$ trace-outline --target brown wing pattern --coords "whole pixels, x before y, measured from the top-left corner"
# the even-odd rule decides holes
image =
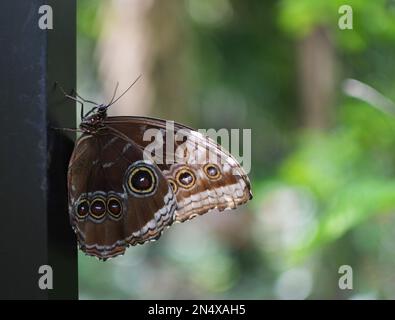
[[[177,209],[175,215],[176,221],[182,222],[215,209],[221,211],[234,208],[252,198],[250,182],[244,171],[231,154],[215,142],[192,129],[177,123],[174,125],[175,131],[182,130],[187,138],[178,142],[173,140],[175,153],[166,156],[175,159],[174,163],[157,163],[163,174],[168,180],[177,198]],[[143,149],[152,142],[143,140],[144,133],[149,129],[156,129],[161,131],[164,139],[164,150],[166,150],[166,122],[162,120],[142,117],[110,117],[106,119],[106,125],[115,129],[130,137]]]
[[[134,245],[158,238],[165,227],[170,225],[173,221],[176,202],[174,194],[161,170],[152,161],[144,161],[141,149],[131,140],[104,127],[99,134],[92,135],[84,134],[77,142],[69,166],[68,176],[69,198],[69,210],[71,223],[77,235],[80,247],[84,252],[104,260],[124,253],[127,246]]]

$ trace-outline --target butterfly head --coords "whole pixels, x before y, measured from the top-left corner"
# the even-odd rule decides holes
[[[138,81],[141,76],[141,74],[119,97],[115,99],[118,86],[118,82],[115,88],[113,96],[111,100],[108,104],[99,104],[95,102],[90,100],[86,100],[82,98],[77,94],[78,99],[79,98],[83,100],[81,101],[76,98],[66,94],[62,88],[62,90],[66,97],[73,99],[81,104],[81,120],[80,129],[86,133],[96,133],[100,129],[104,127],[104,121],[107,116],[107,110],[110,106],[114,104],[127,93],[134,84]],[[84,114],[84,102],[94,104],[94,106],[91,110]]]
[[[107,116],[107,111],[108,105],[101,104],[91,110],[82,118],[81,122],[80,127],[84,132],[89,133],[94,133],[104,126],[104,121]]]

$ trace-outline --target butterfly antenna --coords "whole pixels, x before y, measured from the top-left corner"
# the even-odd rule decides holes
[[[143,75],[139,75],[127,89],[116,99],[109,104],[108,107],[109,107],[114,104],[126,94],[133,86],[141,77]]]
[[[112,98],[108,104],[106,105],[110,106],[113,102],[115,98],[119,85],[119,82],[116,83],[118,84],[116,84],[114,92]]]

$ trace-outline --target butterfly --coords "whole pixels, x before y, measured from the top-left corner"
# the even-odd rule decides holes
[[[174,122],[174,132],[183,132],[183,138],[179,140],[174,139],[169,142],[166,137],[170,134],[165,120],[145,117],[129,116],[109,117],[106,110],[121,98],[138,79],[120,96],[115,101],[116,89],[109,104],[98,104],[78,96],[65,95],[81,104],[81,122],[78,130],[83,132],[76,142],[69,164],[68,176],[69,216],[72,227],[76,234],[80,249],[87,254],[105,260],[124,254],[127,247],[158,239],[164,230],[174,222],[183,222],[214,209],[221,211],[235,208],[251,199],[252,195],[250,181],[242,168],[235,158],[217,143],[191,128]],[[146,151],[152,141],[143,138],[148,129],[163,136],[163,142],[159,143],[166,151],[163,157],[174,161],[162,161],[158,154]],[[95,105],[88,113],[83,112],[84,101]]]

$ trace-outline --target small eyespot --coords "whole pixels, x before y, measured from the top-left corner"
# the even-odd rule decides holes
[[[126,184],[130,192],[139,195],[143,196],[147,196],[155,192],[157,185],[157,178],[156,174],[152,168],[142,162],[137,165],[132,167],[127,176]]]
[[[107,202],[107,209],[110,215],[111,216],[116,219],[120,218],[122,214],[122,204],[118,199],[114,197],[110,197]]]
[[[76,213],[77,219],[82,220],[84,220],[87,216],[89,213],[89,201],[86,199],[81,199],[76,209]]]
[[[196,179],[194,174],[190,169],[186,168],[181,168],[176,174],[176,180],[179,185],[180,186],[186,189],[189,189],[193,187],[195,183]]]
[[[176,193],[178,190],[177,184],[176,183],[173,179],[169,178],[168,181],[172,189],[173,193]]]
[[[91,203],[90,208],[90,213],[92,217],[96,219],[100,219],[103,218],[106,212],[106,202],[103,198],[99,197],[95,197]]]
[[[204,167],[204,171],[207,177],[212,180],[218,180],[221,176],[221,172],[218,166],[214,164],[206,164]]]

